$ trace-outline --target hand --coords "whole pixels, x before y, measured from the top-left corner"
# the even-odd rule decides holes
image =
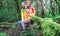
[[[30,14],[28,14],[28,16],[33,16]]]

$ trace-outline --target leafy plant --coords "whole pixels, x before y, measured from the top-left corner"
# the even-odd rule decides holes
[[[8,36],[6,33],[0,32],[0,36]]]
[[[20,34],[20,36],[37,36],[37,34],[29,30],[25,31],[22,31]]]
[[[18,15],[17,11],[15,7],[15,3],[14,0],[8,0],[10,1],[4,0],[2,1],[3,5],[2,3],[3,7],[0,8],[0,22],[13,22],[17,20],[18,20]]]
[[[49,18],[45,18],[43,19],[39,17],[35,16],[32,17],[32,18],[36,23],[36,21],[41,23],[37,24],[41,26],[38,26],[42,28],[41,31],[43,32],[43,36],[58,36],[58,34],[60,31],[60,24],[59,24],[55,22],[51,19]]]

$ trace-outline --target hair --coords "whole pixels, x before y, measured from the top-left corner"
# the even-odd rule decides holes
[[[28,0],[25,2],[30,2],[30,5],[33,3],[29,0]]]
[[[24,4],[25,4],[25,2],[21,2],[21,5]],[[22,6],[20,7],[23,8]],[[25,6],[24,7],[25,9]]]
[[[21,6],[23,3],[26,4],[25,2],[21,2]]]
[[[27,0],[25,1],[29,1],[31,0]]]

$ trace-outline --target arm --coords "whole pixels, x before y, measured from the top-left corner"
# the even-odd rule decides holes
[[[21,19],[23,22],[24,19],[22,9],[21,12]]]
[[[33,6],[33,11],[34,11],[33,15],[35,16],[36,15],[36,11],[34,7]]]
[[[31,16],[35,16],[36,15],[36,11],[34,7],[32,5],[31,7],[31,11],[32,9]]]

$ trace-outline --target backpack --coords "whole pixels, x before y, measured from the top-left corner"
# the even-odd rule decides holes
[[[34,13],[34,9],[32,7],[31,10],[32,8],[32,13]],[[27,6],[27,10],[28,9],[32,6]]]

